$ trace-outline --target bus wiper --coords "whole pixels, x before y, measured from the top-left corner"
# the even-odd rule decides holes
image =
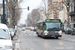
[[[5,38],[4,38],[0,37],[0,39],[7,39]]]
[[[49,28],[48,31],[53,30],[55,30],[53,28]]]
[[[53,30],[59,31],[58,30],[60,29],[56,27],[53,28],[49,28],[48,31]]]
[[[60,29],[56,27],[51,29],[58,31]]]

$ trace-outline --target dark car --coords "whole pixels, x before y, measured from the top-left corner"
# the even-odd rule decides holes
[[[74,27],[72,32],[71,35],[75,35],[75,29]]]
[[[68,28],[65,30],[65,34],[71,34],[73,30],[72,28]]]

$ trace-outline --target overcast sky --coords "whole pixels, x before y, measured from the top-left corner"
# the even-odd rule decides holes
[[[29,11],[26,9],[22,9],[22,13],[20,21],[20,23],[25,23],[25,21],[27,18],[27,14],[29,13],[34,9],[39,7],[41,2],[41,0],[29,0],[25,1],[20,4],[21,6],[21,8],[27,8],[29,5],[30,9]]]
[[[20,4],[21,8],[27,8],[29,5],[30,9],[29,11],[26,9],[22,9],[21,19],[20,19],[19,23],[25,23],[25,21],[27,18],[27,14],[29,13],[34,9],[39,7],[42,0],[22,0],[24,1]],[[0,0],[0,2],[1,4],[3,0]]]

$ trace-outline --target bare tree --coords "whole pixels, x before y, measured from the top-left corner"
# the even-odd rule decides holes
[[[32,13],[31,11],[31,16],[33,20],[33,25],[34,27],[39,19],[40,21],[40,12],[39,14],[38,9],[33,9]]]
[[[27,22],[27,26],[31,26],[32,24],[32,20],[30,12],[27,17],[26,24]]]
[[[27,23],[27,25],[36,26],[37,21],[41,20],[40,19],[40,12],[39,14],[38,9],[33,9],[32,11],[28,16],[26,21]]]
[[[49,0],[42,0],[42,4],[41,9],[43,10],[46,17],[47,19],[48,17],[47,14],[48,16],[47,9],[47,5],[48,7],[47,1]]]
[[[21,12],[21,10],[15,10],[18,9],[20,7],[18,3],[19,3],[23,0],[6,0],[6,4],[8,8],[11,15],[10,26],[11,27],[13,27],[13,25],[16,25],[20,18]]]

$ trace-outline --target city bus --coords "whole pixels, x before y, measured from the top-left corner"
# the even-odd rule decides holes
[[[42,38],[49,37],[53,37],[57,39],[59,38],[57,37],[62,37],[62,28],[61,30],[62,26],[62,23],[60,19],[45,19],[47,20],[42,20],[37,22],[37,28],[36,33],[38,37],[44,37]]]

